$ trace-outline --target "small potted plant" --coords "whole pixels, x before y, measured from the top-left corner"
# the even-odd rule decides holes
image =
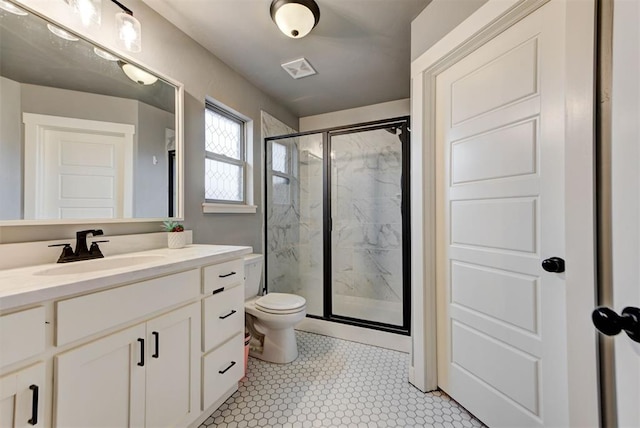
[[[175,221],[171,220],[167,220],[163,222],[163,229],[167,232],[168,242],[168,248],[172,249],[176,249],[183,248],[186,244],[186,236],[183,225]]]

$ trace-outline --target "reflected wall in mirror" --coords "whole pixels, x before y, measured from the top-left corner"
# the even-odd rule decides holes
[[[84,39],[67,32],[29,11],[22,14],[0,9],[0,184],[0,221],[73,219],[78,220],[159,218],[181,216],[178,204],[181,187],[177,181],[181,146],[176,140],[181,124],[181,90],[179,85],[145,71]]]

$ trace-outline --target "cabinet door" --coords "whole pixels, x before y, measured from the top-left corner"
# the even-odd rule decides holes
[[[146,427],[161,427],[187,425],[198,410],[199,382],[199,357],[201,324],[200,317],[200,305],[196,303],[171,312],[147,322],[147,336],[149,356],[146,377]]]
[[[145,350],[145,325],[141,324],[113,334],[55,357],[55,427],[144,427],[145,368],[148,361],[148,354]]]
[[[4,376],[0,378],[0,427],[7,428],[11,428],[37,426],[45,426],[42,420],[43,410],[43,391],[45,376],[45,369],[44,364],[40,363],[23,370],[10,374]]]

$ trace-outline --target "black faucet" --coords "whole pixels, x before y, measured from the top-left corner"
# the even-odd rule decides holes
[[[103,231],[99,229],[93,230],[85,230],[76,232],[76,246],[75,251],[71,249],[71,245],[67,243],[63,244],[48,245],[51,247],[62,246],[63,248],[62,253],[56,263],[63,263],[101,258],[104,257],[97,243],[110,242],[106,240],[93,241],[89,249],[87,245],[87,235],[91,234],[91,235],[96,236],[103,235]]]
[[[76,232],[76,244],[74,253],[75,257],[82,258],[91,255],[91,254],[87,245],[87,235],[90,234],[94,236],[103,235],[103,231],[100,229],[93,230],[85,230]],[[95,257],[89,257],[92,258],[99,258],[104,256],[100,253],[100,255]]]

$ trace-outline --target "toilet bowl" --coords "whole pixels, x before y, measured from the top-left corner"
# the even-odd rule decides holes
[[[245,315],[246,325],[252,336],[249,353],[253,357],[266,361],[276,363],[288,363],[295,360],[298,355],[297,343],[295,335],[294,326],[306,316],[306,301],[303,297],[292,294],[282,293],[269,293],[263,296],[258,296],[262,269],[262,255],[252,254],[245,257]]]

